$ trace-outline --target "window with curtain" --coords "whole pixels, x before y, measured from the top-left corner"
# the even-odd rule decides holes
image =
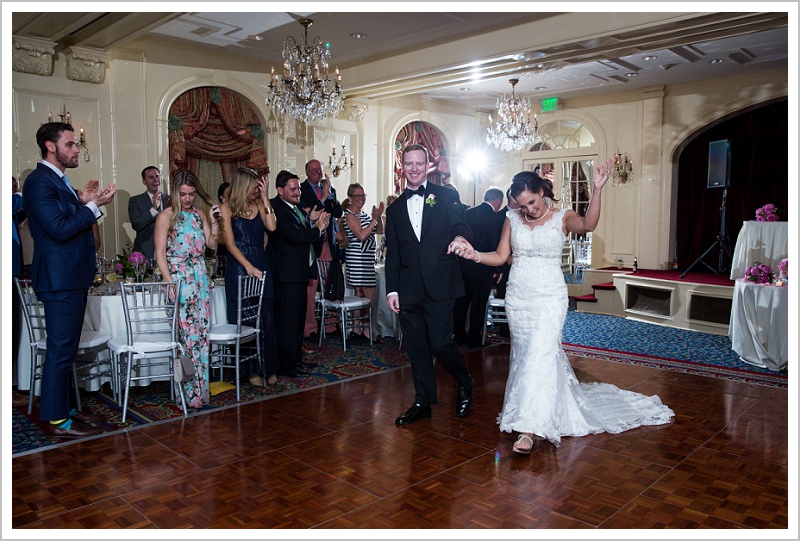
[[[395,168],[394,189],[395,193],[402,191],[404,187],[404,181],[402,169],[402,150],[411,144],[418,144],[423,146],[427,149],[429,158],[427,180],[432,183],[441,185],[448,183],[451,175],[445,144],[441,132],[434,126],[428,123],[420,121],[416,121],[406,124],[398,133],[395,140]]]
[[[195,172],[209,194],[216,194],[218,186],[223,182],[230,182],[237,168],[248,167],[263,173],[269,172],[264,142],[264,132],[260,117],[246,98],[229,89],[217,87],[199,87],[181,94],[170,107],[168,123],[169,139],[170,173],[185,167]]]

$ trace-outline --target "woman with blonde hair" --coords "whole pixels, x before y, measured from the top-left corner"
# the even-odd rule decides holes
[[[276,217],[269,200],[267,175],[248,168],[239,168],[230,185],[228,198],[221,206],[222,235],[228,254],[225,270],[225,281],[228,322],[237,321],[238,299],[238,276],[256,276],[266,282],[262,303],[260,335],[261,359],[257,362],[242,364],[241,375],[260,390],[265,390],[265,381],[269,386],[277,383],[277,359],[274,320],[274,294],[271,269],[265,245],[265,234],[276,230]]]
[[[180,329],[177,333],[184,352],[191,356],[196,370],[195,375],[183,385],[188,407],[201,408],[209,402],[209,348],[210,308],[209,279],[204,257],[206,247],[216,249],[219,237],[218,206],[213,203],[192,171],[183,169],[176,172],[173,176],[170,204],[156,219],[154,235],[156,261],[165,281],[181,282],[179,305]],[[209,209],[209,217],[194,206],[198,195]]]
[[[344,214],[344,229],[347,239],[347,247],[345,252],[347,283],[354,291],[355,295],[368,298],[372,304],[373,314],[376,314],[377,282],[374,265],[377,246],[375,235],[383,233],[383,224],[382,217],[384,209],[383,201],[378,207],[372,206],[371,215],[366,213],[363,209],[366,200],[366,196],[363,186],[359,183],[354,183],[349,185],[347,193],[351,204]],[[372,336],[372,328],[361,334],[353,333],[357,336]]]

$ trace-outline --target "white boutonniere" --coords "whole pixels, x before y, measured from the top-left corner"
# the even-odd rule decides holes
[[[435,194],[429,194],[424,203],[431,207],[435,206],[437,203],[435,199]]]

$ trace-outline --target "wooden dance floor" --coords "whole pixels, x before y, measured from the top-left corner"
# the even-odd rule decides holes
[[[456,386],[441,370],[438,376],[440,399],[431,418],[400,429],[393,422],[413,401],[410,367],[342,383],[68,445],[13,459],[11,500],[6,502],[5,527],[45,529],[65,528],[252,529],[264,528],[377,529],[447,528],[508,529],[789,528],[787,390],[585,358],[571,359],[581,381],[603,381],[646,394],[656,394],[677,413],[672,424],[638,429],[621,434],[565,438],[559,448],[539,442],[530,456],[515,457],[509,452],[515,436],[497,431],[496,416],[501,406],[508,367],[508,345],[496,345],[464,354],[476,384],[474,407],[464,420],[453,414]],[[59,532],[39,531],[34,537],[44,538]]]

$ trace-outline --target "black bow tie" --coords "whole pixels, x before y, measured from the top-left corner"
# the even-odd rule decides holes
[[[404,192],[407,197],[411,197],[415,195],[419,195],[423,197],[424,197],[426,191],[425,189],[425,185],[421,185],[417,190],[413,190],[408,188],[404,189]]]

